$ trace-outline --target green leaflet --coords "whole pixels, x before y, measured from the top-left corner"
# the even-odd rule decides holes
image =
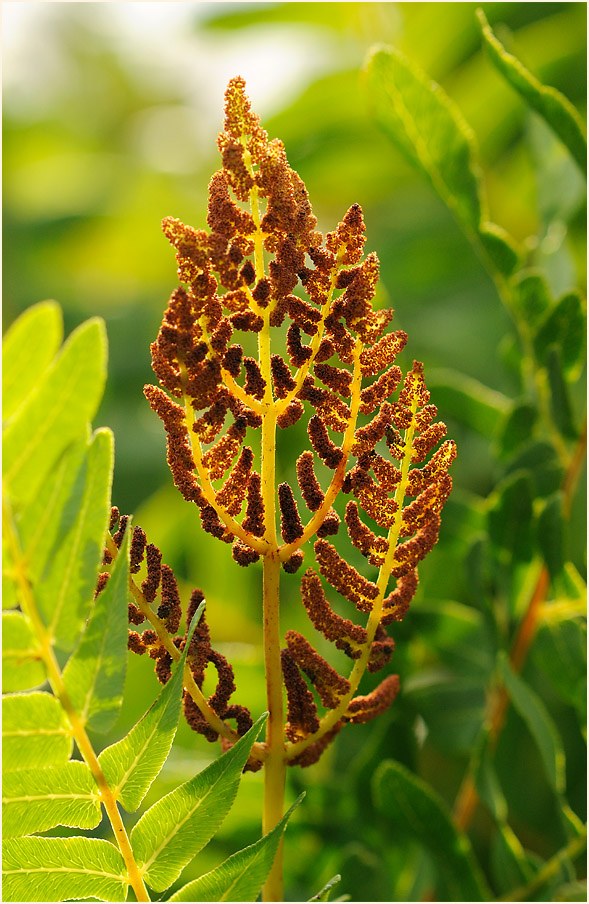
[[[105,732],[110,730],[116,721],[122,702],[127,662],[128,614],[127,604],[129,573],[129,554],[131,527],[129,523],[106,587],[96,600],[93,611],[78,647],[69,660],[63,673],[63,679],[67,693],[83,724],[96,731]]]
[[[3,381],[2,392],[3,420],[6,425],[18,409],[41,383],[45,372],[58,350],[63,337],[63,329],[61,309],[57,303],[52,301],[45,301],[26,310],[11,326],[4,337],[2,345],[3,365]]]
[[[526,724],[537,745],[548,780],[553,790],[559,795],[564,794],[566,783],[564,750],[557,730],[543,703],[520,676],[512,670],[506,657],[503,653],[498,660],[501,676],[513,705]]]
[[[75,522],[84,488],[89,440],[86,437],[65,452],[61,461],[52,472],[50,480],[45,481],[40,490],[20,514],[17,520],[17,528],[22,550],[26,557],[27,565],[27,576],[33,586],[44,580],[64,538],[71,530]]]
[[[45,680],[45,668],[41,660],[38,641],[34,634],[28,618],[20,612],[15,611],[3,612],[2,619],[2,661],[3,665],[2,674],[3,690],[7,693],[33,688],[43,684]]]
[[[510,404],[509,399],[501,393],[490,389],[478,381],[449,369],[438,368],[431,371],[428,375],[428,387],[433,401],[447,416],[451,416],[488,438],[495,434]]]
[[[102,557],[104,538],[108,522],[114,451],[112,432],[106,428],[95,433],[89,446],[87,456],[76,479],[74,490],[69,498],[68,511],[63,513],[63,530],[59,547],[34,589],[35,599],[43,619],[58,646],[64,649],[71,649],[89,612],[95,587],[97,570]]]
[[[3,798],[2,821],[4,838],[26,835],[47,830],[59,825],[90,829],[96,827],[101,820],[101,812],[98,787],[88,767],[84,762],[71,761],[62,765],[29,770],[23,769],[5,773],[3,780]]]
[[[204,609],[204,601],[199,607],[193,619],[182,656],[176,665],[174,673],[150,709],[123,739],[103,750],[99,757],[99,762],[109,785],[122,806],[129,812],[134,812],[142,801],[151,784],[160,771],[169,753],[177,727],[180,711],[185,659],[193,632]]]
[[[2,697],[2,770],[44,768],[65,763],[70,757],[73,745],[71,730],[63,710],[57,699],[50,694],[41,692],[26,694],[18,694]]]
[[[291,814],[303,798],[303,793],[276,826],[266,835],[250,846],[234,854],[212,871],[187,884],[171,897],[169,901],[198,901],[202,902],[245,901],[255,901],[271,869],[279,842]]]
[[[131,843],[136,860],[144,872],[142,877],[155,891],[163,891],[175,881],[185,866],[212,839],[234,802],[245,763],[266,719],[265,713],[246,734],[228,751],[192,779],[180,786],[153,805],[141,818],[131,833]]]
[[[437,866],[446,887],[456,901],[479,901],[490,900],[490,894],[474,856],[467,836],[457,832],[445,804],[432,788],[397,762],[387,760],[381,764],[375,774],[373,782],[373,794],[376,805],[387,818],[393,831],[402,835],[409,833],[428,849]]]
[[[587,145],[584,125],[577,111],[564,95],[554,88],[545,86],[527,70],[515,56],[507,52],[492,31],[483,11],[479,9],[477,13],[486,47],[493,63],[510,84],[536,112],[540,114],[563,142],[583,172],[587,173]]]
[[[379,124],[410,162],[426,175],[435,190],[468,234],[486,253],[495,267],[504,275],[512,274],[521,257],[513,241],[502,228],[487,221],[487,205],[481,180],[474,135],[457,108],[440,86],[431,80],[395,48],[384,46],[373,51],[367,65],[367,80],[371,103]]]
[[[62,901],[67,899],[92,897],[108,901],[126,901],[128,887],[123,859],[115,846],[104,840],[82,837],[58,838],[46,838],[33,836],[9,840],[3,845],[3,900],[16,902],[31,901]]]
[[[106,373],[106,335],[103,321],[95,318],[87,321],[71,334],[59,355],[45,373],[42,385],[28,398],[8,426],[4,434],[3,474],[6,488],[14,502],[23,504],[34,497],[59,457],[72,441],[84,435],[89,421],[95,413],[102,395]]]

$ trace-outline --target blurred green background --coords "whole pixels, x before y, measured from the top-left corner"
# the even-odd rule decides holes
[[[29,304],[53,297],[64,307],[67,332],[91,314],[105,317],[110,343],[109,383],[97,423],[112,426],[117,441],[113,501],[142,525],[186,584],[205,589],[213,639],[235,665],[239,683],[235,701],[264,710],[258,570],[239,571],[226,548],[201,532],[197,517],[173,489],[166,463],[163,430],[142,396],[142,384],[152,381],[148,352],[176,278],[174,254],[160,230],[161,217],[171,214],[196,227],[205,227],[207,184],[219,161],[214,140],[222,122],[222,94],[229,78],[240,73],[268,132],[284,141],[290,162],[307,184],[320,229],[330,230],[354,201],[362,205],[367,226],[367,250],[376,250],[381,261],[380,303],[395,307],[395,325],[410,334],[407,358],[421,359],[433,385],[440,368],[450,367],[510,396],[518,389],[508,365],[512,328],[492,283],[448,211],[375,126],[360,72],[370,46],[380,41],[396,45],[442,85],[457,104],[478,139],[492,220],[506,228],[527,250],[529,264],[543,266],[554,294],[585,284],[585,182],[559,144],[499,76],[482,52],[473,3],[12,3],[3,5],[4,87],[4,329]],[[405,690],[388,715],[369,725],[349,728],[313,771],[290,770],[291,797],[304,786],[309,793],[288,834],[287,885],[290,899],[306,899],[337,871],[343,874],[341,889],[355,900],[394,900],[413,894],[416,871],[427,885],[428,862],[377,815],[370,801],[370,777],[381,757],[397,757],[431,782],[452,803],[483,714],[492,650],[463,565],[468,539],[483,527],[477,500],[489,493],[499,474],[493,444],[445,418],[461,452],[454,471],[457,490],[448,506],[440,543],[422,570],[420,592],[405,623],[397,628],[395,664]],[[586,100],[586,5],[582,3],[514,3],[480,4],[500,37],[541,80],[560,89],[584,115]],[[537,754],[518,717],[511,712],[498,755],[508,762],[510,812],[525,845],[543,855],[555,849],[560,831],[543,796]],[[185,873],[190,879],[259,835],[260,777],[248,775],[223,830]],[[585,751],[572,704],[545,692],[565,741],[572,804],[583,817]],[[163,779],[152,788],[152,800],[210,759],[217,750],[183,726]],[[120,735],[147,706],[157,689],[147,662],[133,658]],[[308,630],[296,603],[298,580],[283,580],[287,626]],[[572,532],[574,565],[585,574],[582,498]],[[482,815],[475,824],[475,842],[492,874],[488,824]],[[542,644],[531,668],[542,686]],[[285,449],[279,466],[286,475],[293,462]]]

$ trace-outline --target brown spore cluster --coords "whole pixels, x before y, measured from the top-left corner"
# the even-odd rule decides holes
[[[232,547],[234,562],[246,568],[267,555],[279,556],[285,573],[294,574],[302,565],[306,547],[313,541],[315,564],[302,573],[301,599],[315,629],[353,661],[353,676],[386,668],[395,647],[385,628],[404,617],[418,586],[418,564],[437,542],[441,510],[452,488],[448,470],[457,452],[453,441],[442,442],[446,431],[427,392],[421,363],[415,361],[405,377],[396,361],[408,341],[405,331],[390,329],[393,312],[375,304],[380,262],[373,252],[364,257],[365,227],[361,206],[353,204],[333,231],[321,235],[302,179],[289,165],[282,142],[269,139],[249,104],[243,79],[233,78],[226,91],[224,129],[218,140],[223,166],[210,180],[206,229],[197,229],[166,216],[162,230],[175,249],[180,286],[172,292],[157,338],[151,347],[153,369],[160,385],[144,387],[147,399],[166,429],[168,463],[177,489],[198,508],[203,529]],[[302,635],[288,630],[281,659],[288,706],[285,736],[296,749],[289,761],[303,766],[314,762],[346,722],[365,722],[386,710],[398,692],[398,677],[389,675],[370,695],[357,696],[358,681],[341,677]],[[295,479],[265,488],[256,442],[270,421],[281,435],[304,417],[309,445],[296,460]],[[152,605],[159,593],[158,616],[172,635],[177,631],[178,595],[173,575],[144,535],[133,533],[132,570],[144,561],[143,597]],[[234,676],[225,658],[212,649],[205,621],[195,635],[189,661],[197,685],[208,663],[218,672],[217,690],[207,702],[222,719],[235,719],[239,732],[252,721],[248,712],[230,703]],[[365,574],[349,563],[328,538],[336,537],[342,522],[334,504],[341,494],[349,497],[342,513],[348,538],[366,561]],[[217,735],[193,700],[188,697],[184,707],[190,725],[210,738]],[[326,594],[325,583],[361,617],[363,624],[335,612]],[[129,640],[135,652],[158,650],[148,631]],[[270,340],[278,330],[287,354],[270,353]],[[141,610],[130,605],[130,621],[140,624]],[[244,352],[258,344],[258,357]]]

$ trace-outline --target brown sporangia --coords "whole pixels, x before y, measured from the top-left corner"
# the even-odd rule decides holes
[[[278,488],[278,496],[281,515],[281,532],[284,542],[288,544],[293,542],[303,535],[303,526],[292,490],[288,483],[281,483]]]
[[[356,696],[349,704],[344,719],[355,724],[368,722],[388,709],[399,691],[399,675],[391,675],[383,680],[374,691],[364,696]]]
[[[321,699],[322,704],[330,710],[336,707],[341,697],[350,692],[350,684],[347,679],[339,675],[299,632],[288,630],[285,636],[288,651],[301,670],[305,673],[315,688]]]
[[[289,706],[285,730],[287,761],[304,766],[314,763],[346,722],[366,722],[388,708],[398,690],[398,677],[389,675],[370,695],[356,695],[361,673],[386,669],[395,647],[385,628],[404,618],[418,585],[417,565],[437,542],[441,511],[452,487],[448,471],[456,453],[427,391],[421,363],[414,362],[405,377],[396,361],[408,341],[406,332],[391,329],[392,311],[375,305],[380,265],[374,252],[364,256],[365,227],[361,206],[353,204],[332,232],[319,233],[304,182],[289,165],[282,142],[269,139],[247,97],[242,77],[231,79],[225,95],[225,122],[218,143],[223,165],[210,180],[206,229],[196,229],[171,216],[163,219],[163,232],[175,250],[180,285],[171,294],[150,354],[158,386],[145,386],[145,396],[166,430],[168,461],[174,483],[186,500],[197,505],[203,530],[231,546],[233,559],[240,567],[272,562],[289,576],[300,569],[307,540],[314,540],[316,568],[307,568],[300,582],[301,598],[314,629],[354,661],[351,681],[337,673],[302,634],[288,629],[280,662]],[[182,649],[186,635],[177,634],[181,622],[188,624],[203,595],[194,591],[183,620],[178,584],[156,547],[135,527],[131,545],[131,572],[142,581],[129,608],[129,621],[136,626],[146,618],[159,629],[129,633],[129,648],[155,659],[158,678],[164,683],[171,675],[173,647]],[[207,669],[217,673],[216,690],[206,701],[184,694],[184,711],[189,724],[211,741],[220,735],[206,715],[233,722],[241,736],[251,724],[249,709],[230,701],[235,690],[233,670],[223,655],[212,648],[206,619],[200,619],[187,659],[196,687],[202,688]],[[113,508],[110,528],[115,546],[120,543],[126,523]],[[287,453],[267,467],[282,440]],[[231,732],[224,731],[222,745],[231,745]],[[350,606],[362,625],[345,616]],[[253,757],[246,768],[259,768],[261,760]],[[275,470],[292,468],[276,481]],[[292,454],[297,441],[309,446]],[[319,713],[313,688],[325,712]],[[347,529],[338,533],[342,515]],[[103,560],[109,565],[113,547]]]
[[[324,499],[324,494],[316,477],[313,466],[313,456],[310,451],[306,451],[301,454],[297,460],[296,465],[297,478],[305,503],[311,512],[313,512],[319,509]]]
[[[281,654],[282,669],[288,704],[287,719],[285,730],[286,737],[293,742],[303,739],[317,731],[319,727],[319,721],[317,713],[317,707],[313,696],[300,672],[292,653],[287,649],[282,649]]]

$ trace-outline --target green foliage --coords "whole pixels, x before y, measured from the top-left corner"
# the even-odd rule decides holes
[[[252,747],[267,719],[264,715],[228,752],[192,779],[158,801],[144,814],[134,828],[130,839],[138,862],[144,871],[146,881],[157,891],[163,891],[175,881],[185,866],[212,838],[230,810],[236,796],[242,771]]]
[[[453,825],[450,814],[443,802],[433,789],[413,775],[400,764],[393,761],[385,761],[377,771],[374,778],[374,795],[378,807],[382,809],[400,834],[411,834],[432,853],[443,882],[443,887],[451,900],[488,900],[490,896],[475,860],[467,837],[458,833]]]
[[[43,302],[28,309],[6,334],[3,341],[3,378],[2,395],[3,417],[5,423],[11,420],[20,406],[24,403],[40,382],[59,348],[63,334],[62,316],[60,307],[54,302]],[[41,334],[45,340],[39,345],[38,339]]]
[[[3,612],[2,621],[3,687],[5,691],[10,692],[29,689],[44,683],[46,675],[44,665],[40,659],[39,644],[27,617],[19,612]]]
[[[566,802],[585,818],[586,733],[585,514],[583,466],[564,488],[575,453],[583,453],[585,231],[582,127],[562,96],[585,110],[586,8],[583,4],[484,4],[483,42],[473,4],[205,4],[176,33],[199,54],[210,45],[229,76],[247,69],[252,46],[261,59],[276,37],[288,60],[290,40],[296,57],[321,60],[321,71],[272,70],[269,131],[284,138],[292,163],[307,183],[323,229],[346,204],[359,201],[382,262],[381,306],[395,306],[395,326],[406,329],[431,375],[432,399],[459,442],[453,497],[437,548],[438,566],[421,570],[419,595],[404,622],[392,627],[401,691],[390,717],[336,741],[331,760],[320,770],[292,771],[291,784],[308,797],[289,833],[294,854],[284,863],[289,898],[302,901],[337,872],[344,876],[337,892],[361,900],[421,900],[444,883],[437,862],[413,833],[395,833],[395,823],[371,798],[371,779],[382,759],[394,757],[452,807],[462,776],[472,774],[485,811],[476,813],[467,830],[493,896],[513,900],[586,900],[581,841],[572,848],[555,786],[560,752],[566,759]],[[201,208],[210,165],[202,136],[217,131],[220,93],[214,80],[201,78],[194,106],[181,77],[174,87],[160,46],[176,46],[166,15],[141,77],[135,23],[130,44],[111,4],[50,4],[39,27],[48,59],[59,59],[68,75],[58,86],[35,47],[34,27],[21,36],[25,66],[6,61],[4,155],[5,177],[5,323],[49,291],[63,301],[68,329],[96,310],[108,320],[111,384],[99,416],[118,437],[114,499],[165,549],[185,591],[202,579],[203,562],[214,577],[206,587],[211,630],[225,643],[239,639],[234,659],[239,687],[263,709],[257,575],[225,569],[215,542],[197,528],[170,490],[161,438],[146,413],[140,387],[149,379],[146,354],[170,280],[170,254],[153,223],[173,210],[190,219]],[[54,694],[36,690],[47,680],[36,632],[20,608],[22,593],[7,545],[3,578],[5,611],[3,728],[4,770],[37,770],[67,765],[74,749],[70,723]],[[126,871],[106,820],[92,832],[105,838],[17,838],[6,841],[4,898],[13,901],[86,896],[125,900]],[[56,558],[63,518],[71,522],[88,454],[88,413],[62,445],[58,433],[33,454],[44,474],[30,486],[25,476],[7,499],[33,588]],[[402,49],[379,58],[379,78],[395,72],[394,97],[421,95],[427,126],[411,111],[426,139],[434,122],[458,152],[437,165],[460,199],[447,205],[466,228],[466,240],[440,202],[380,84],[372,93],[387,135],[405,147],[403,158],[371,120],[357,73],[372,42],[392,42]],[[62,335],[60,308],[44,301],[8,329],[4,354],[4,416],[7,429],[15,426],[54,365]],[[544,562],[550,577],[516,695],[525,686],[521,713],[513,701],[495,749],[483,727],[497,649],[511,650]],[[246,776],[230,814],[218,833],[182,875],[188,884],[258,836],[259,776]],[[195,776],[195,759],[208,762],[212,748],[180,727],[171,757],[148,792],[147,806]],[[141,661],[129,667],[119,733],[100,742],[111,744],[131,728],[156,695]],[[104,687],[105,721],[115,716],[118,693],[109,675]],[[495,34],[559,94],[542,85],[500,46]],[[509,523],[508,511],[530,512],[534,520]],[[8,446],[14,465],[24,446]],[[177,115],[170,130],[155,120]],[[277,465],[286,474],[291,449]],[[174,163],[179,148],[191,163]],[[44,86],[27,84],[38,72]],[[287,603],[295,618],[297,595]]]
[[[99,824],[101,817],[98,787],[86,763],[70,761],[62,765],[36,769],[21,769],[7,773],[3,780],[3,833],[5,838],[9,838],[41,832],[59,825],[88,829],[92,829]]]
[[[18,457],[8,457],[4,503],[5,575],[14,609],[3,613],[3,708],[3,899],[47,901],[89,897],[116,901],[125,900],[130,884],[137,895],[149,900],[142,877],[157,891],[169,886],[218,829],[235,800],[243,768],[264,719],[202,773],[153,805],[136,825],[131,836],[137,859],[128,842],[116,801],[130,811],[136,810],[167,758],[179,721],[186,656],[205,603],[194,614],[176,670],[144,717],[121,740],[96,755],[85,728],[104,733],[112,729],[121,708],[126,674],[130,564],[130,528],[120,537],[113,564],[95,592],[108,523],[113,465],[112,433],[103,429],[91,435],[87,417],[97,407],[104,380],[104,346],[102,325],[93,321],[77,330],[52,363],[48,354],[37,361],[36,382],[13,382],[12,411],[5,434],[11,444],[22,424],[45,405],[41,445],[29,422],[29,462],[38,462],[45,479],[33,496],[25,489]],[[60,313],[55,305],[41,305],[15,323],[8,336],[4,366],[28,365],[18,346],[42,347],[46,331],[52,356],[58,352]],[[288,814],[274,832],[259,841],[253,856],[246,848],[247,877],[233,874],[238,887],[255,898],[269,870]],[[38,833],[60,828],[93,830],[101,823],[104,806],[119,846],[106,840],[84,837],[39,837]],[[78,637],[77,646],[62,666],[53,652],[53,645],[69,651]],[[76,405],[70,381],[79,379],[86,401]],[[42,685],[48,680],[52,692],[13,693]],[[47,470],[42,448],[47,450],[55,471]],[[83,761],[71,759],[74,739]]]
[[[547,778],[554,791],[561,795],[565,789],[565,757],[557,731],[540,699],[510,667],[506,659],[502,658],[500,662],[503,681],[513,704],[529,729],[538,747]]]
[[[499,71],[532,108],[542,116],[561,139],[583,171],[587,173],[587,144],[584,125],[575,108],[562,93],[553,88],[542,85],[521,63],[516,57],[506,51],[491,29],[482,10],[477,11],[482,32],[490,58]]]
[[[61,838],[47,838],[31,836],[6,841],[3,848],[3,892],[5,901],[61,901],[68,897],[86,898],[95,897],[107,901],[125,901],[127,896],[127,881],[122,857],[113,844],[103,840],[83,837]]]
[[[383,128],[411,162],[420,169],[469,235],[473,237],[501,274],[509,276],[518,264],[520,257],[513,240],[504,229],[488,221],[487,203],[480,177],[480,170],[474,136],[458,109],[438,84],[429,80],[419,68],[410,62],[394,48],[382,48],[374,52],[368,63],[368,85],[375,114]]]
[[[68,661],[63,673],[64,686],[71,702],[84,724],[95,731],[106,732],[112,728],[117,719],[122,702],[126,671],[128,629],[126,604],[128,591],[129,565],[129,541],[130,531],[126,532],[105,590],[99,595],[79,645]]]
[[[254,901],[269,872],[288,820],[293,811],[300,802],[300,797],[270,832],[252,845],[234,854],[218,867],[182,888],[171,897],[169,901],[205,901],[209,902],[232,901]]]
[[[15,415],[8,424],[3,435],[3,474],[6,487],[12,499],[22,504],[31,501],[56,462],[72,441],[83,436],[87,424],[96,412],[103,391],[106,372],[106,335],[102,321],[95,319],[89,321],[74,332],[43,375],[43,379],[28,396],[20,396]],[[34,322],[35,334],[27,336],[29,341],[39,341],[37,331],[45,324],[37,317]],[[4,367],[12,366],[10,360],[4,362]]]
[[[150,709],[123,739],[101,751],[99,762],[109,785],[124,808],[129,812],[135,812],[155,778],[159,773],[169,753],[178,726],[184,677],[184,665],[192,632],[187,637],[185,649],[172,678],[166,685]],[[202,603],[193,620],[192,631],[196,626],[204,608]]]
[[[2,697],[2,749],[4,770],[44,768],[64,764],[69,760],[73,745],[71,730],[64,712],[56,698],[45,692],[35,692],[24,695],[18,694]]]

